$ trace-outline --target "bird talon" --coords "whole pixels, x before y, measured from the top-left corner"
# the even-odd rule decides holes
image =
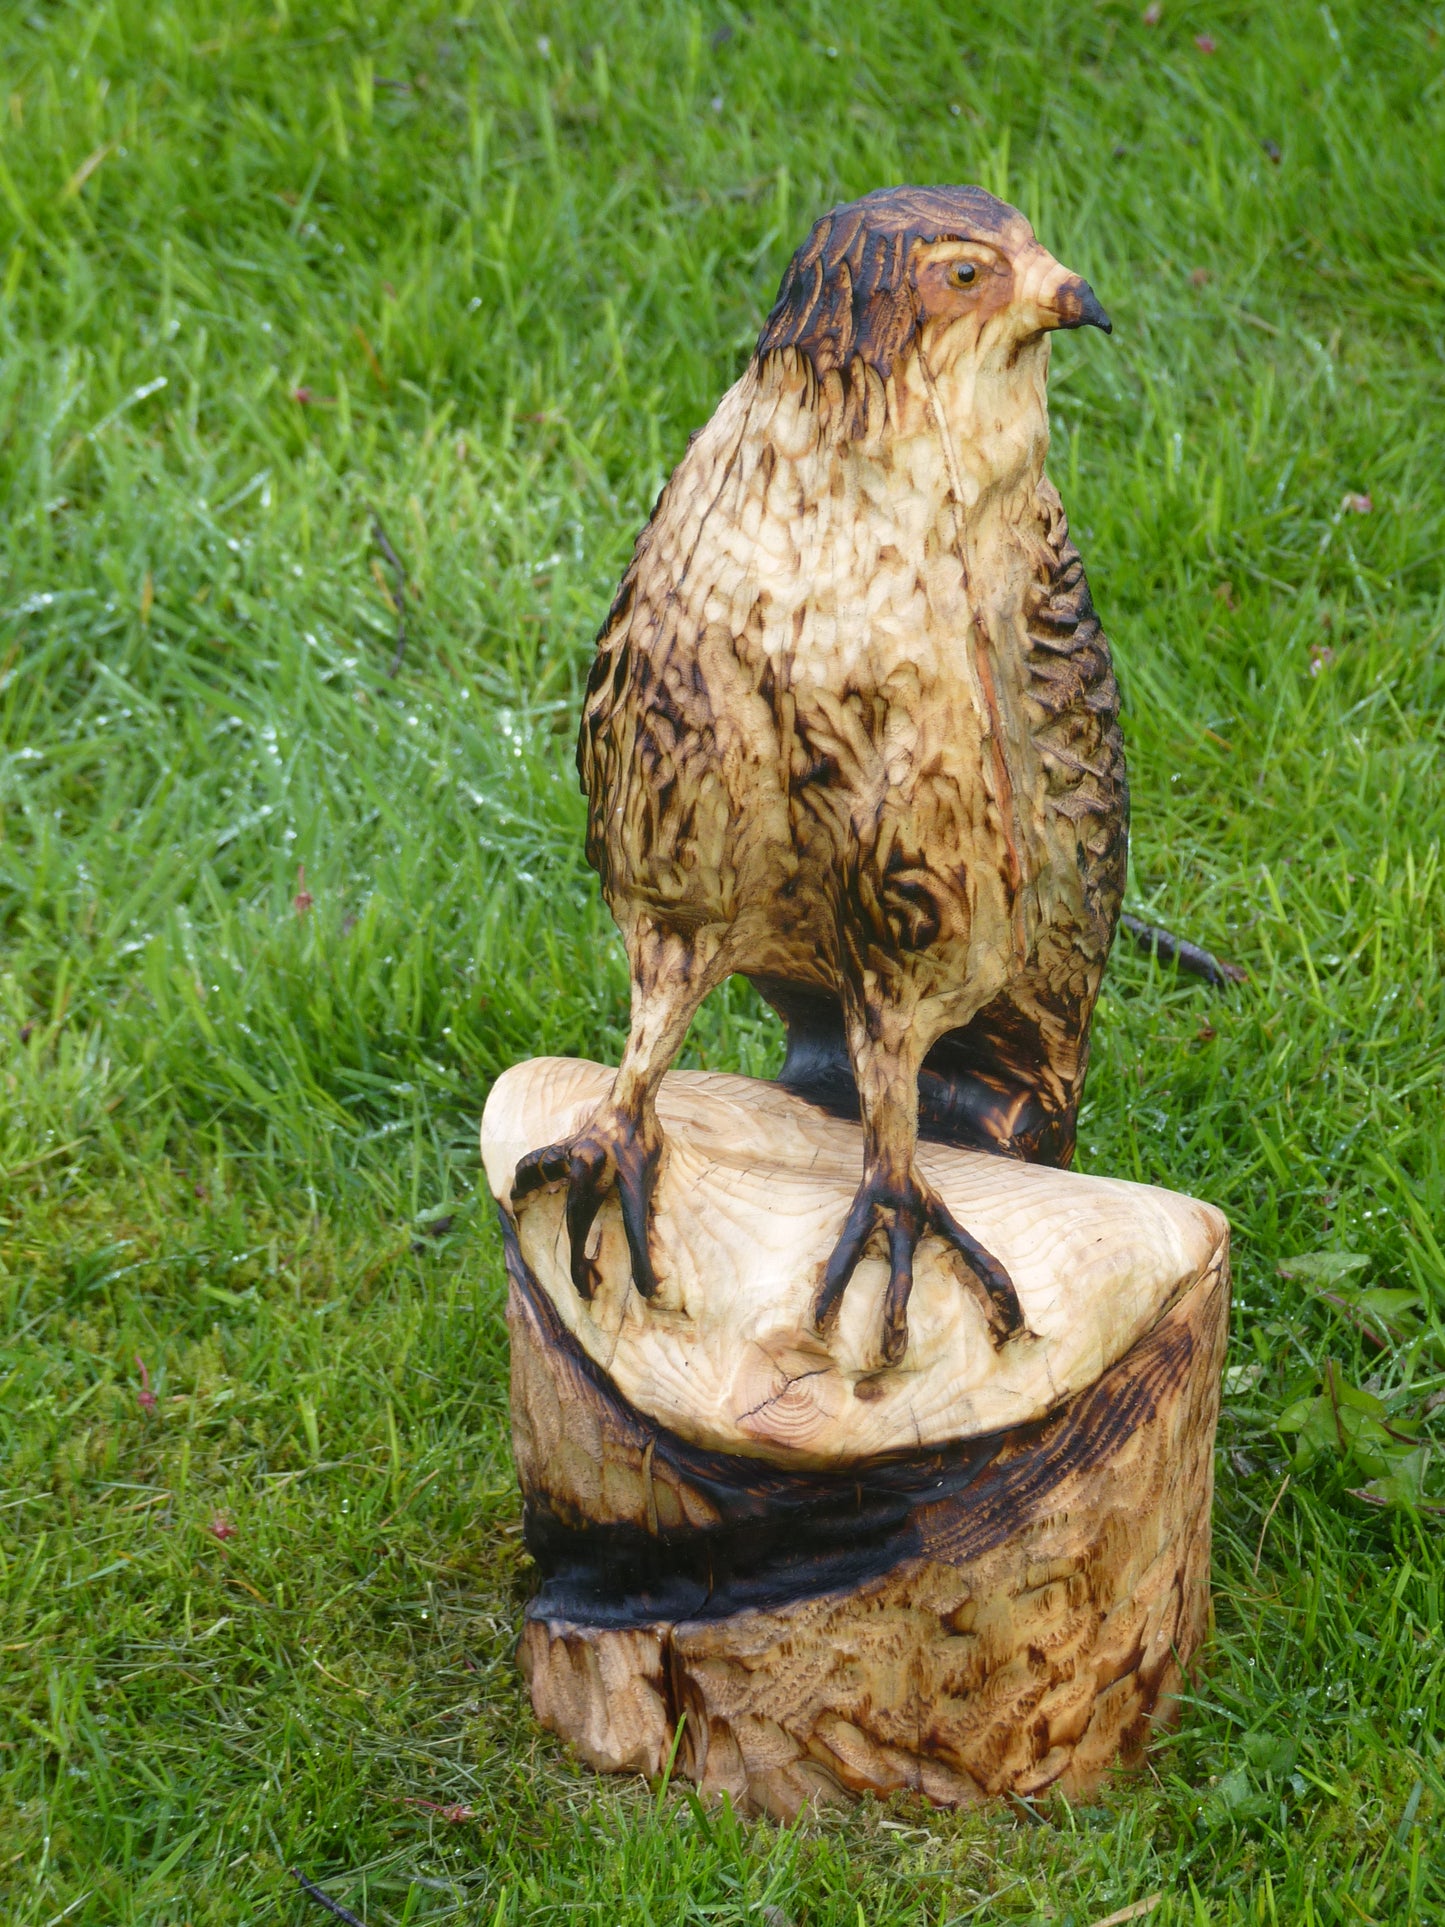
[[[957,1222],[941,1199],[931,1193],[927,1201],[928,1227],[962,1257],[969,1272],[982,1290],[985,1310],[996,1348],[1027,1329],[1023,1309],[1010,1276],[1004,1266]]]
[[[632,1118],[625,1116],[595,1119],[572,1140],[527,1154],[516,1166],[511,1195],[514,1209],[542,1188],[561,1183],[567,1187],[564,1214],[569,1244],[569,1271],[575,1289],[584,1301],[591,1301],[603,1279],[600,1267],[586,1249],[595,1222],[610,1189],[617,1189],[636,1287],[644,1299],[653,1298],[659,1286],[649,1247],[650,1208],[661,1149]]]
[[[885,1295],[880,1346],[884,1363],[895,1367],[905,1356],[909,1338],[907,1308],[913,1285],[913,1262],[918,1244],[930,1233],[939,1237],[962,1257],[979,1291],[996,1348],[1025,1328],[1022,1308],[1006,1269],[954,1219],[941,1199],[911,1178],[901,1185],[867,1177],[857,1193],[813,1304],[814,1326],[823,1335],[836,1323],[845,1290],[874,1236],[886,1234],[890,1275]]]

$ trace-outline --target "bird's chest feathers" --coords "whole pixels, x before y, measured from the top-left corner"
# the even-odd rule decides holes
[[[988,687],[991,682],[995,706],[1015,707],[1026,687],[1024,606],[1035,576],[1028,541],[1020,539],[1016,501],[989,492],[961,511],[952,491],[947,457],[936,436],[919,435],[889,447],[884,457],[831,453],[813,458],[812,473],[798,476],[799,514],[786,569],[758,572],[759,597],[748,615],[749,642],[800,703],[854,697],[901,705],[907,715],[888,732],[922,745],[931,737],[968,759],[991,728]],[[760,551],[772,548],[760,527]]]

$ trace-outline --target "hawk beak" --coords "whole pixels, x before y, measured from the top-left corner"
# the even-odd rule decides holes
[[[1049,303],[1052,313],[1044,326],[1060,329],[1074,329],[1086,326],[1098,327],[1106,334],[1112,334],[1112,323],[1090,285],[1079,276],[1068,276],[1052,292]]]

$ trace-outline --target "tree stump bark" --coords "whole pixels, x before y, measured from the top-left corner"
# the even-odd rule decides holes
[[[1213,1447],[1229,1298],[1228,1225],[1214,1208],[1158,1190],[924,1144],[923,1174],[1012,1275],[1029,1329],[996,1350],[978,1299],[942,1248],[919,1247],[907,1353],[892,1367],[877,1354],[884,1264],[866,1259],[827,1339],[810,1329],[810,1298],[861,1168],[860,1130],[758,1080],[677,1071],[665,1078],[658,1110],[669,1147],[655,1203],[661,1293],[647,1304],[633,1291],[617,1207],[606,1207],[596,1235],[602,1288],[585,1304],[571,1287],[560,1197],[541,1192],[514,1218],[506,1199],[519,1156],[568,1134],[607,1093],[612,1072],[569,1060],[533,1060],[498,1080],[483,1120],[483,1150],[508,1249],[514,1448],[538,1584],[519,1647],[537,1717],[599,1769],[659,1775],[669,1758],[706,1793],[785,1818],[805,1803],[908,1788],[945,1807],[1010,1793],[1087,1795],[1114,1764],[1131,1764],[1163,1721],[1207,1625]]]

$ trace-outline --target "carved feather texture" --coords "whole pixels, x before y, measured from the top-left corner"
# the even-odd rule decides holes
[[[871,1048],[886,1084],[889,1053],[932,1064],[938,1133],[1061,1162],[1069,1157],[1092,1009],[1123,891],[1128,796],[1110,656],[1057,494],[1044,476],[1046,339],[1001,351],[984,327],[965,354],[920,319],[912,271],[921,244],[1030,234],[1019,216],[977,189],[902,189],[868,197],[821,220],[791,263],[751,365],[692,443],[655,507],[600,636],[582,719],[578,765],[590,803],[588,853],[628,944],[642,1000],[667,996],[649,949],[660,931],[682,942],[695,994],[733,970],[749,973],[793,1021],[792,986],[847,1014],[853,1073]]]
[[[910,265],[917,243],[951,239],[965,240],[995,231],[1014,211],[976,187],[906,187],[877,191],[821,217],[788,267],[757,347],[760,355],[791,347],[801,351],[820,380],[836,371],[846,371],[856,357],[885,382],[916,333],[919,315],[910,280]]]

